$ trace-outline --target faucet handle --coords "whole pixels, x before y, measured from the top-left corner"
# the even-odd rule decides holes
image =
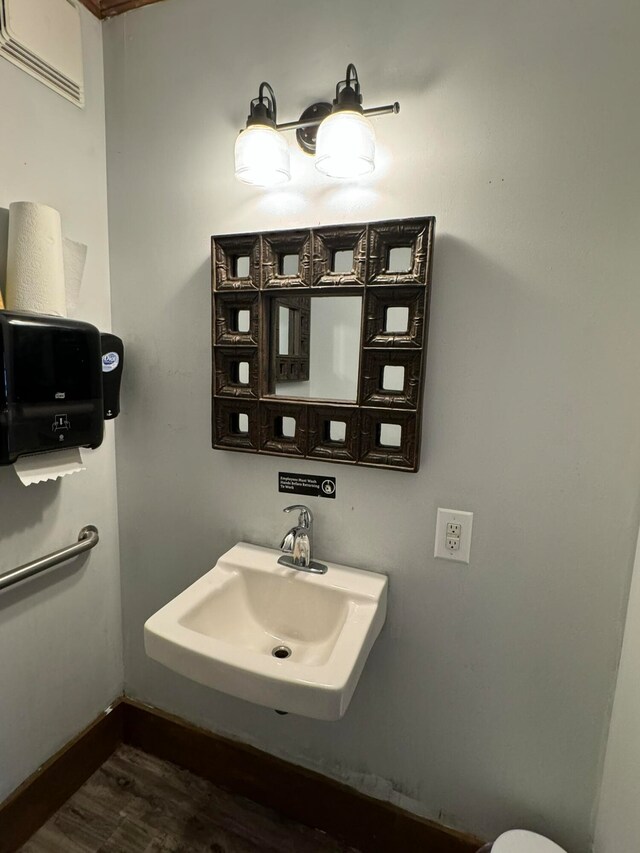
[[[304,505],[292,505],[285,508],[283,511],[287,513],[297,510],[299,510],[298,527],[311,528],[313,520],[313,517],[310,509]]]

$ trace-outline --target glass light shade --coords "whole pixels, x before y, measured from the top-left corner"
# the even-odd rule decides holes
[[[290,178],[290,164],[289,147],[282,134],[267,125],[255,124],[249,126],[238,135],[235,145],[235,175],[241,182],[262,187],[272,187],[288,182]]]
[[[361,113],[349,110],[343,110],[332,114],[322,121],[318,129],[316,144],[316,169],[329,176],[339,178],[351,178],[361,176],[373,171],[375,167],[375,133],[370,121]]]

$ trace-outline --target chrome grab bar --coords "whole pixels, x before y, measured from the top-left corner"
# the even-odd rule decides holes
[[[78,555],[91,549],[97,545],[99,540],[98,529],[91,524],[82,528],[79,533],[78,542],[6,572],[0,575],[0,592],[11,586],[57,565],[67,561]]]

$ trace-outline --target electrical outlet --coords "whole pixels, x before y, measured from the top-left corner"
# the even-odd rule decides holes
[[[470,559],[470,549],[473,517],[473,513],[469,512],[438,508],[437,517],[434,556],[452,561],[462,562],[468,564]]]

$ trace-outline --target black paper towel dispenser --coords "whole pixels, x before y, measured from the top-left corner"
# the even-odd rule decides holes
[[[12,464],[22,455],[71,447],[98,447],[104,438],[100,334],[97,328],[88,323],[56,317],[12,311],[0,311],[0,465]]]

